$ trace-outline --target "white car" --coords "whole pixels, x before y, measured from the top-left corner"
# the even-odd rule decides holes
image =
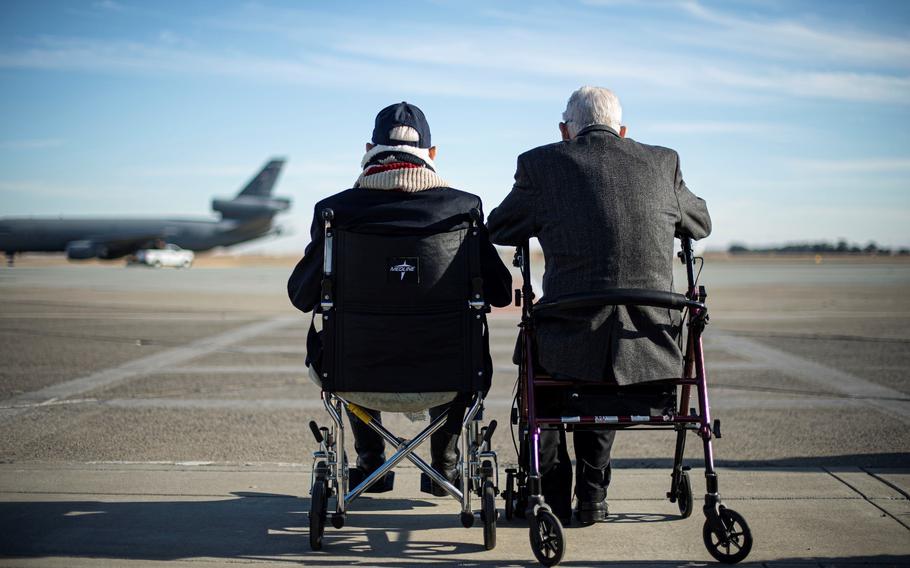
[[[193,252],[189,250],[185,250],[174,244],[167,244],[163,249],[145,249],[137,251],[127,263],[143,264],[157,268],[164,267],[188,268],[192,265],[195,256]]]

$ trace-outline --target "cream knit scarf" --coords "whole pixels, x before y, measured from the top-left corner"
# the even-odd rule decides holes
[[[355,183],[355,188],[417,192],[438,187],[448,187],[448,183],[435,172],[435,166],[426,149],[406,145],[396,146],[385,146],[377,145],[364,155],[361,164],[363,170]]]
[[[436,174],[434,162],[430,157],[428,150],[406,145],[396,146],[383,146],[377,145],[364,155],[361,164],[363,171],[355,183],[354,188],[416,192],[439,187],[448,187],[448,183]],[[368,408],[404,413],[412,421],[429,419],[425,409],[447,403],[458,393],[452,392],[405,393],[369,392],[363,393],[342,393],[349,400]],[[311,367],[311,377],[318,380]]]

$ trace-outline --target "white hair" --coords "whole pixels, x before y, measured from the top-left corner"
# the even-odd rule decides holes
[[[575,137],[585,127],[595,124],[604,124],[618,132],[621,126],[622,118],[622,109],[619,99],[611,90],[600,87],[584,86],[572,93],[568,101],[566,109],[563,115],[563,120],[567,125],[571,137]]]
[[[409,126],[399,125],[391,129],[389,133],[389,137],[391,141],[412,142],[419,142],[419,134],[417,130]]]

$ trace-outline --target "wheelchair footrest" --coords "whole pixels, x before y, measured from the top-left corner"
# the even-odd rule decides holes
[[[448,494],[445,489],[433,481],[427,474],[422,472],[421,474],[420,487],[421,492],[430,494],[439,497],[447,496]],[[462,488],[461,480],[460,476],[452,482],[458,489]]]
[[[385,493],[393,490],[394,485],[395,471],[390,471],[381,479],[368,488],[364,493]],[[368,475],[358,468],[349,468],[349,487],[353,488],[359,485]]]

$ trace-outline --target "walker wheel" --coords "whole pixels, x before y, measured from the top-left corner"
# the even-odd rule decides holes
[[[321,550],[322,546],[322,542],[325,526],[328,499],[327,490],[327,484],[325,480],[317,478],[312,488],[309,519],[309,541],[311,549],[315,551]]]
[[[691,483],[688,471],[682,470],[680,474],[677,491],[676,499],[681,518],[684,519],[691,516],[694,506]]]
[[[473,513],[469,512],[462,512],[460,515],[460,521],[464,528],[471,528],[474,523],[474,517]]]
[[[483,483],[482,492],[482,502],[481,517],[484,523],[484,546],[485,550],[492,550],[496,545],[496,527],[497,513],[495,497],[496,497],[495,489],[492,482],[488,480]]]
[[[540,508],[530,523],[529,530],[530,543],[535,556],[540,563],[545,566],[553,566],[561,561],[565,553],[566,544],[561,524],[557,517],[548,509]]]
[[[734,510],[721,507],[719,511],[720,519],[725,528],[724,535],[717,535],[707,519],[703,527],[703,539],[709,553],[720,562],[728,564],[735,564],[746,558],[750,552],[753,544],[753,539],[748,525],[743,517]]]

